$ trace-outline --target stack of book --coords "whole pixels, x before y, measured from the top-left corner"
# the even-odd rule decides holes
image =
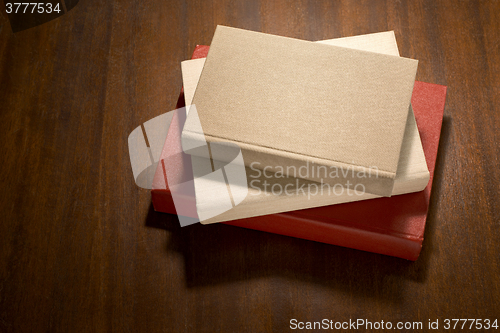
[[[199,221],[204,224],[222,223],[368,251],[413,260],[417,259],[421,249],[429,202],[447,87],[415,81],[417,61],[400,57],[393,31],[314,42],[305,41],[227,27],[218,26],[210,46],[197,46],[191,60],[182,62],[183,89],[176,110],[164,118],[162,125],[168,127],[162,150],[158,150],[151,193],[155,210],[178,215],[182,226]]]

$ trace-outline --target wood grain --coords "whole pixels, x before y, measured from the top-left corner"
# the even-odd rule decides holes
[[[317,321],[326,318],[336,321],[363,318],[372,321],[423,321],[452,318],[500,318],[500,167],[500,1],[240,1],[123,1],[109,2],[81,0],[75,8],[51,22],[13,34],[4,11],[0,18],[0,236],[0,332],[288,332],[290,319]],[[448,85],[448,96],[426,234],[421,257],[416,263],[369,253],[223,225],[179,227],[175,217],[153,212],[149,192],[135,187],[127,149],[127,135],[142,122],[174,108],[181,84],[180,61],[189,59],[196,44],[209,44],[217,23],[302,39],[319,40],[394,29],[401,55],[420,60],[417,80]]]

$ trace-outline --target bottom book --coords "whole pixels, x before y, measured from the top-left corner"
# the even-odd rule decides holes
[[[446,97],[446,87],[416,81],[412,97],[412,103],[430,175],[429,183],[424,191],[385,198],[380,198],[282,213],[224,222],[224,224],[268,232],[346,247],[413,260],[417,259],[421,250],[428,210]],[[155,210],[168,213],[176,214],[174,203],[166,181],[158,171],[152,188],[152,199]],[[165,169],[165,164],[171,163],[170,167],[175,167],[176,161],[169,162],[168,155],[182,148],[178,147],[165,147],[162,156],[161,166]],[[206,56],[209,47],[198,45],[192,58],[198,58]],[[177,108],[184,106],[184,99],[181,92]],[[179,119],[172,121],[170,131],[179,125]],[[195,198],[187,196],[184,200],[194,202]],[[180,133],[179,128],[175,128]]]

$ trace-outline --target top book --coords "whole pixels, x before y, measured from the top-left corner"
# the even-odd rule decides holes
[[[196,147],[208,143],[228,142],[237,144],[241,149],[245,166],[255,166],[290,176],[289,172],[305,168],[311,172],[302,172],[303,178],[321,183],[362,184],[365,192],[390,197],[393,188],[418,62],[415,60],[317,43],[222,26],[218,25],[193,99],[197,111],[189,113],[182,134],[182,144],[186,152],[196,155],[196,150],[189,152],[187,147]],[[335,168],[336,179],[331,180],[326,176]],[[326,172],[313,172],[324,167]]]

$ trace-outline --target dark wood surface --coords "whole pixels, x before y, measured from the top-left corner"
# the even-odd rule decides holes
[[[452,318],[500,319],[500,1],[158,1],[82,1],[65,15],[37,27],[13,33],[4,11],[0,20],[0,332],[289,332],[291,319],[302,321],[365,319],[375,322],[422,321],[426,328],[429,320]],[[318,40],[394,29],[402,55],[420,60],[417,80],[449,86],[427,227],[421,256],[416,262],[223,225],[179,227],[176,218],[152,211],[150,193],[135,186],[128,156],[127,137],[134,128],[158,114],[174,109],[181,84],[180,62],[189,58],[196,44],[209,44],[217,23],[302,39]]]

